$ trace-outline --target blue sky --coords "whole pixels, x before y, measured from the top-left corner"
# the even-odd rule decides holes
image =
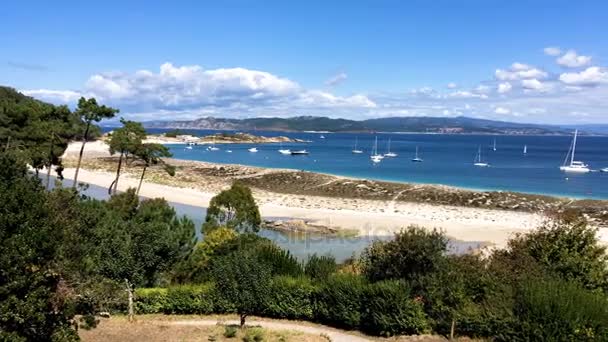
[[[0,84],[9,85],[33,96],[52,102],[73,104],[79,96],[92,96],[121,109],[122,116],[141,120],[194,118],[207,115],[230,117],[262,116],[324,115],[357,119],[387,116],[468,116],[526,122],[567,123],[608,123],[608,43],[608,1],[460,1],[456,0],[396,1],[234,1],[175,1],[162,4],[151,1],[106,1],[97,3],[82,1],[41,1],[4,3],[0,23]]]

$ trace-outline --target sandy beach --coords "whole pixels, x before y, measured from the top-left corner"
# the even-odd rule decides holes
[[[358,231],[360,235],[389,235],[409,225],[417,225],[427,228],[437,228],[445,231],[447,235],[455,239],[467,241],[484,241],[494,244],[498,247],[504,247],[508,239],[516,233],[524,233],[536,227],[547,218],[541,214],[532,212],[478,208],[422,203],[414,203],[394,200],[375,200],[356,198],[345,198],[279,193],[253,187],[254,195],[264,217],[285,217],[309,220],[331,227]],[[230,186],[230,180],[222,181],[216,178],[205,181],[196,181],[186,186],[176,186],[170,176],[159,173],[150,173],[144,182],[140,194],[146,197],[164,197],[167,201],[195,206],[206,207],[212,197],[222,190]],[[114,178],[114,173],[106,169],[92,169],[87,163],[97,158],[108,157],[107,145],[100,141],[86,144],[84,166],[80,172],[79,181],[107,188]],[[125,173],[120,179],[118,188],[123,191],[130,187],[137,187],[139,168],[126,166]],[[266,169],[243,167],[239,176],[250,178],[268,173]],[[64,159],[72,161],[79,151],[80,144],[74,143],[67,149]],[[72,180],[75,169],[69,167],[64,170],[64,177]],[[229,171],[227,166],[212,165],[216,170]],[[602,229],[601,236],[604,241],[608,241],[607,229]],[[209,167],[208,163],[199,163]]]

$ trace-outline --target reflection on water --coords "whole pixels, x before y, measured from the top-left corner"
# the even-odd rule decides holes
[[[262,229],[258,234],[273,241],[279,246],[290,251],[290,253],[301,260],[305,260],[308,256],[316,253],[320,255],[330,254],[334,256],[339,263],[353,256],[357,256],[368,246],[375,241],[385,241],[391,239],[391,236],[330,236],[314,234],[288,234],[274,230]],[[202,238],[200,229],[204,220],[206,213],[206,208],[176,203],[170,203],[179,215],[184,215],[193,220],[197,228],[197,237]],[[462,254],[466,252],[470,249],[480,248],[484,243],[473,241],[466,241],[450,240],[449,245],[450,253]],[[107,189],[93,185],[89,185],[82,193],[90,197],[103,200],[108,199]],[[67,179],[64,183],[65,188],[71,186],[71,181]]]

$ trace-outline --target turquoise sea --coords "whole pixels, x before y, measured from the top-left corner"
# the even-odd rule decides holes
[[[311,153],[307,156],[282,155],[278,151],[280,144],[266,144],[252,145],[246,144],[218,145],[220,151],[208,151],[204,145],[194,146],[193,150],[186,150],[184,145],[169,145],[175,158],[182,159],[277,168],[287,168],[362,178],[402,182],[441,184],[481,190],[499,190],[582,198],[608,199],[608,173],[598,172],[602,168],[608,167],[608,137],[579,136],[577,147],[576,159],[586,162],[595,172],[584,174],[567,174],[558,170],[568,151],[572,137],[566,136],[520,136],[405,134],[296,133],[255,131],[250,133],[267,136],[284,135],[293,138],[310,140],[310,143],[284,144],[283,148],[295,150],[304,148]],[[389,137],[391,141],[391,151],[399,155],[394,158],[385,158],[380,164],[373,164],[368,157],[377,136],[379,153],[386,153]],[[473,162],[480,146],[483,159],[492,165],[487,168],[474,167]],[[184,132],[199,136],[213,134],[219,131],[199,130],[185,130]],[[411,163],[417,145],[424,163]],[[357,139],[359,149],[365,150],[363,154],[350,153]],[[168,131],[163,129],[149,129],[150,134]],[[250,147],[257,147],[258,153],[247,152]],[[526,145],[528,154],[524,155],[523,150]],[[496,152],[492,149],[496,138]]]

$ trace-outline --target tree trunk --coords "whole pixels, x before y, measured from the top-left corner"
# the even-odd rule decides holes
[[[145,165],[142,171],[141,177],[140,179],[136,193],[138,196],[140,191],[140,190],[144,177],[147,167],[147,165]]]
[[[8,151],[10,147],[11,136],[8,136],[6,145],[5,146],[5,151]]]
[[[50,176],[52,167],[53,153],[53,148],[54,136],[52,132],[51,133],[50,148],[49,153],[49,157],[48,155],[49,161],[47,167],[46,186],[47,190],[49,190],[50,186]]]
[[[120,174],[122,164],[123,156],[124,153],[122,151],[119,157],[118,165],[115,179],[112,187],[112,184],[108,192],[108,193],[112,195],[115,195],[117,191],[117,187],[118,181]]]
[[[240,314],[240,327],[242,330],[245,326],[246,314]]]
[[[73,183],[73,188],[76,189],[78,182],[78,176],[84,151],[85,145],[87,141],[88,137],[88,134],[90,126],[91,121],[87,121],[87,125],[83,136],[83,140],[81,148],[79,154],[79,156],[74,176]]]
[[[450,340],[453,340],[454,339],[455,327],[455,319],[452,319],[450,333]]]
[[[126,278],[125,280],[126,286],[126,290],[128,293],[128,320],[129,322],[133,322],[134,315],[133,302],[133,290],[132,286]]]

